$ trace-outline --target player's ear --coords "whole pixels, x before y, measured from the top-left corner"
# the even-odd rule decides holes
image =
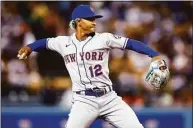
[[[77,20],[76,18],[76,25],[80,26],[81,21],[82,20],[78,18]]]

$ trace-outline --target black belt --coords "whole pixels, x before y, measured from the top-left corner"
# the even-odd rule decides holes
[[[112,86],[108,86],[104,88],[95,88],[87,90],[81,91],[77,91],[76,94],[85,95],[89,96],[93,96],[100,97],[112,91]]]

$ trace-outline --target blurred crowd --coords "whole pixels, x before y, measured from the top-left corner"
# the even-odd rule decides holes
[[[154,89],[144,81],[144,78],[152,58],[129,50],[124,50],[114,49],[111,51],[109,64],[110,72],[110,77],[113,83],[114,90],[132,107],[138,108],[149,107],[175,107],[179,108],[186,107],[192,107],[192,85],[193,81],[192,76],[192,17],[193,2],[174,1],[166,2],[117,2],[70,2],[66,1],[50,2],[41,1],[5,2],[1,2],[1,87],[2,105],[11,105],[19,103],[20,105],[31,102],[46,105],[55,105],[60,104],[64,107],[70,106],[71,90],[71,81],[61,56],[55,52],[46,50],[39,53],[32,53],[30,57],[25,61],[17,59],[17,52],[19,48],[36,40],[49,37],[55,37],[61,35],[69,35],[74,32],[68,26],[71,19],[71,13],[74,7],[80,4],[89,4],[94,8],[95,12],[104,16],[102,19],[97,20],[97,32],[108,32],[119,35],[142,41],[160,53],[166,61],[169,67],[171,73],[171,77],[166,88],[159,90]]]

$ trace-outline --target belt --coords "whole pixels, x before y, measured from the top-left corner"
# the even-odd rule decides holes
[[[91,96],[100,97],[112,91],[112,89],[113,91],[112,86],[108,86],[104,88],[95,88],[82,91],[76,91],[75,93],[77,94]]]

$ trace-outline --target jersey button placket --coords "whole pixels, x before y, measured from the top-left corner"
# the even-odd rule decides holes
[[[81,44],[78,44],[77,51],[77,62],[80,70],[80,74],[84,83],[85,79],[85,74],[84,76],[85,72],[85,71],[83,63],[81,58],[80,53],[82,53],[82,45],[83,47],[82,42],[77,42]]]

